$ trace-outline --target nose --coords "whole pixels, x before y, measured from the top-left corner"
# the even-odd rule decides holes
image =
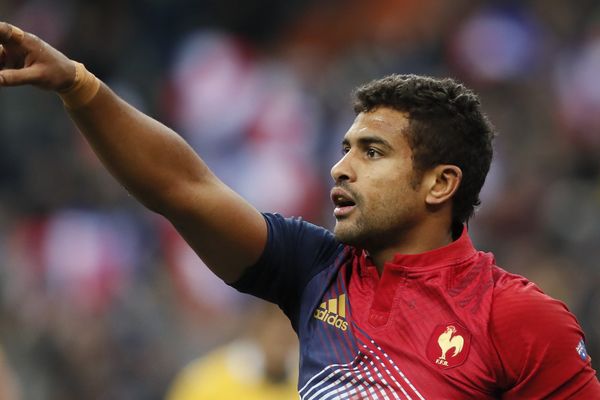
[[[331,169],[331,175],[335,182],[348,181],[354,181],[356,178],[355,172],[352,165],[350,152],[347,152]]]

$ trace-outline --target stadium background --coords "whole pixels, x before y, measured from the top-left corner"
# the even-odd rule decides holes
[[[600,361],[600,48],[600,5],[595,1],[530,0],[526,1],[348,0],[143,1],[3,0],[0,4],[0,18],[35,33],[90,68],[124,98],[181,133],[225,181],[261,209],[303,216],[330,228],[333,222],[328,196],[330,166],[339,156],[339,141],[352,120],[349,92],[359,83],[393,72],[457,77],[481,94],[483,106],[500,133],[495,143],[496,156],[482,195],[483,205],[470,227],[478,248],[494,251],[499,265],[536,281],[545,291],[567,303],[585,329],[590,356]],[[233,292],[213,279],[161,218],[143,210],[103,169],[65,115],[55,95],[26,88],[0,90],[0,341],[28,399],[160,399],[182,365],[237,336],[255,315],[256,302]]]

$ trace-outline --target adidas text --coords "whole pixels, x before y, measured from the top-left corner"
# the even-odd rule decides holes
[[[346,321],[335,314],[330,312],[323,309],[316,309],[314,313],[315,318],[344,331],[347,331],[348,325]]]

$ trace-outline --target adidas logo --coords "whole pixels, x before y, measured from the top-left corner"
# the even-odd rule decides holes
[[[319,308],[316,309],[313,315],[315,318],[344,331],[348,330],[348,324],[345,319],[346,315],[346,294],[342,294],[337,298],[331,299],[320,304]]]

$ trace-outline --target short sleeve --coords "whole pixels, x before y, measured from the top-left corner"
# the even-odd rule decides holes
[[[600,384],[591,365],[591,360],[585,350],[584,335],[576,319],[563,303],[546,295],[531,283],[521,283],[499,293],[494,300],[491,323],[491,337],[502,363],[506,380],[502,399],[531,399],[535,398],[572,399],[600,399]]]
[[[266,246],[258,262],[253,266],[247,269],[239,280],[230,285],[243,293],[250,294],[279,305],[289,318],[294,326],[300,303],[302,291],[311,278],[324,269],[330,266],[343,247],[330,232],[323,228],[306,222],[299,218],[285,218],[278,214],[263,214],[266,220],[268,229],[268,237]]]

